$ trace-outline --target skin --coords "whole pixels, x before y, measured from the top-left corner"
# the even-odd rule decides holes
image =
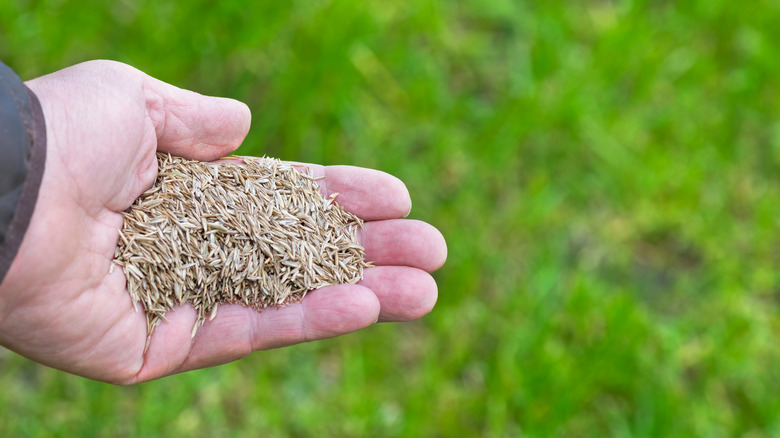
[[[146,326],[144,314],[133,310],[121,269],[108,274],[122,223],[121,213],[153,182],[157,174],[156,151],[209,162],[229,154],[239,146],[249,130],[251,117],[248,106],[230,99],[208,97],[161,82],[129,66],[111,61],[90,61],[27,82],[41,102],[46,120],[48,138],[46,168],[34,214],[18,255],[0,287],[0,344],[37,362],[78,375],[117,384],[130,384],[236,360],[256,351],[333,337],[360,330],[377,322],[409,321],[429,313],[437,300],[437,287],[429,273],[439,268],[446,260],[446,244],[440,232],[424,222],[402,219],[412,207],[409,195],[401,180],[380,171],[353,167],[309,165],[314,174],[326,177],[319,183],[325,196],[338,191],[337,202],[367,222],[360,238],[374,267],[366,270],[364,280],[358,285],[332,285],[309,293],[302,302],[279,309],[254,310],[237,305],[220,306],[217,317],[204,325],[192,339],[190,334],[196,315],[191,306],[182,306],[167,314],[168,321],[155,329],[148,351],[144,354]]]

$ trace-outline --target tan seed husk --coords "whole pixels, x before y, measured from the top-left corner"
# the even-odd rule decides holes
[[[208,319],[215,318],[220,303],[237,303],[257,309],[282,306],[301,299],[308,291],[329,285],[359,282],[367,266],[363,247],[358,243],[357,232],[362,226],[362,220],[334,203],[335,194],[326,199],[320,192],[315,178],[307,172],[273,158],[242,157],[220,163],[207,163],[158,154],[159,173],[155,182],[125,213],[113,264],[123,267],[127,282],[127,288],[134,305],[140,302],[147,317],[147,345],[154,328],[165,319],[165,313],[178,305],[189,303],[198,311],[192,334]]]

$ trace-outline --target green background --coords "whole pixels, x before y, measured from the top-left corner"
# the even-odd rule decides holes
[[[66,375],[0,349],[0,433],[5,436],[576,436],[780,436],[780,273],[780,5],[773,1],[405,1],[192,1],[4,0],[0,5],[0,57],[26,79],[93,58],[123,60],[165,81],[203,93],[238,98],[253,108],[253,128],[240,152],[329,164],[342,163],[382,169],[403,179],[413,195],[413,217],[436,224],[449,242],[449,262],[435,274],[441,295],[433,313],[413,323],[378,325],[342,338],[259,353],[235,363],[124,388]]]

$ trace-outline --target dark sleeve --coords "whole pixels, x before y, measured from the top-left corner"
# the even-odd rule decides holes
[[[0,285],[8,271],[21,245],[35,206],[44,170],[46,150],[46,134],[44,118],[40,103],[35,95],[12,70],[0,61]]]

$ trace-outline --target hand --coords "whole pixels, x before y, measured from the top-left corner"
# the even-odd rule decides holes
[[[369,260],[375,263],[358,285],[333,285],[309,294],[299,303],[260,312],[237,305],[221,305],[216,318],[204,325],[192,339],[190,333],[197,314],[189,305],[174,309],[154,332],[145,355],[146,321],[143,312],[134,312],[120,268],[109,274],[124,210],[154,181],[157,171],[156,150],[206,162],[227,155],[240,145],[250,126],[250,111],[243,103],[228,99],[207,97],[160,82],[125,64],[94,60],[28,82],[40,99],[46,120],[48,141],[46,167],[36,208],[19,253],[0,288],[0,344],[33,360],[78,375],[119,384],[128,384],[236,360],[255,351],[332,337],[358,330],[379,321],[407,321],[429,313],[437,298],[436,285],[429,273],[444,264],[447,246],[438,230],[420,221],[395,219],[407,214],[412,204],[404,184],[397,179],[379,171],[343,166],[311,166],[314,176],[325,176],[320,182],[325,195],[339,191],[338,202],[367,222],[360,237]]]

